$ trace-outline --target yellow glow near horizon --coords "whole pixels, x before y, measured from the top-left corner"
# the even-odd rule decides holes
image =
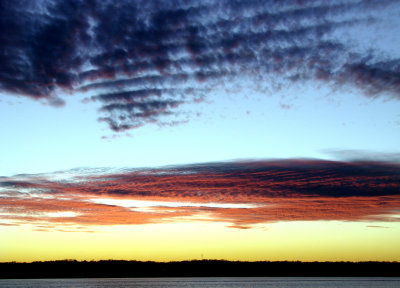
[[[219,259],[253,261],[375,261],[400,261],[400,223],[377,223],[328,221],[284,222],[261,225],[256,225],[251,229],[236,229],[226,227],[226,223],[192,221],[166,224],[126,225],[89,227],[92,233],[84,232],[34,231],[30,225],[18,226],[1,226],[0,231],[3,236],[0,242],[0,262],[15,261],[38,261],[64,259],[88,260],[117,259],[150,261],[175,261],[197,259]],[[379,228],[384,226],[389,228]]]

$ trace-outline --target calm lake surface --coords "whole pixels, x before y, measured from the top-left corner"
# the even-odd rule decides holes
[[[74,279],[12,279],[0,280],[0,287],[31,287],[29,288],[44,287],[60,288],[69,287],[88,287],[92,288],[115,287],[153,287],[180,288],[184,287],[189,288],[228,287],[226,288],[235,287],[292,287],[294,288],[307,287],[400,287],[400,278],[331,278],[327,278],[307,277],[303,278],[295,277],[278,277],[256,278],[250,278],[118,278]]]

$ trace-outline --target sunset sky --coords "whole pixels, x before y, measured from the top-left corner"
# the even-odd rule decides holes
[[[400,261],[400,74],[400,0],[215,0],[193,1],[100,0],[30,1],[1,1],[0,9],[0,262],[69,259],[87,260],[116,259],[167,261],[193,259],[339,261]]]

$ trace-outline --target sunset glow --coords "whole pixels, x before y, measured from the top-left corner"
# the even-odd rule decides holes
[[[112,259],[168,261],[172,260],[215,259],[254,261],[400,261],[400,52],[399,1],[340,0],[336,1],[259,1],[255,0],[157,1],[128,0],[118,1],[39,1],[9,1],[1,6],[0,56],[0,262],[69,259],[87,260]]]

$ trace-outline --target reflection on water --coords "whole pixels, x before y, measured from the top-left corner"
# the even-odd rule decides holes
[[[330,278],[308,277],[301,278],[299,277],[276,277],[256,278],[247,278],[118,278],[74,279],[12,279],[0,280],[0,287],[11,287],[9,288],[22,287],[36,288],[43,287],[57,288],[76,287],[103,288],[108,287],[135,287],[137,288],[148,287],[179,288],[209,288],[213,287],[220,288],[225,287],[229,288],[234,287],[254,288],[261,287],[301,288],[306,287],[335,287],[339,288],[344,287],[400,287],[400,278],[396,277],[392,278]]]

